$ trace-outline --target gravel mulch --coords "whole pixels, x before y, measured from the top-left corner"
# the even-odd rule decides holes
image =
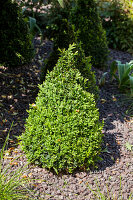
[[[122,199],[127,200],[133,189],[133,151],[131,151],[126,147],[126,143],[133,144],[133,117],[126,114],[129,104],[126,100],[124,103],[125,96],[120,93],[115,82],[111,84],[108,80],[104,87],[100,88],[100,100],[98,104],[100,115],[100,120],[104,119],[104,126],[103,130],[104,136],[104,140],[103,149],[106,149],[101,155],[102,160],[97,164],[98,170],[87,172],[84,171],[80,172],[78,171],[71,175],[67,174],[59,174],[58,176],[46,169],[43,169],[37,166],[29,165],[25,177],[29,177],[32,181],[32,187],[35,193],[36,199],[48,200],[85,200],[96,199],[89,188],[89,186],[94,190],[96,190],[96,181],[97,181],[101,191],[112,199],[116,199],[119,200],[122,192]],[[36,97],[38,92],[38,88],[41,62],[47,57],[52,47],[52,43],[45,41],[40,45],[38,38],[36,38],[35,43],[37,54],[34,61],[29,65],[12,69],[9,69],[4,67],[0,67],[0,145],[1,148],[9,130],[12,122],[14,122],[10,135],[9,145],[13,146],[9,148],[4,161],[4,165],[8,163],[15,157],[22,155],[17,161],[12,164],[13,169],[19,166],[25,165],[26,159],[19,146],[15,146],[16,142],[15,136],[21,135],[24,130],[24,124],[27,117],[26,109],[28,109],[30,103],[34,103]],[[110,56],[112,60],[120,60],[124,63],[133,60],[133,57],[127,53],[114,50],[110,50]],[[96,71],[97,77],[104,72],[98,70]],[[120,188],[120,181],[122,186]]]

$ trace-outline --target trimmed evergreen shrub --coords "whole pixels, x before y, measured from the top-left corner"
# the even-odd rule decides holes
[[[103,135],[101,132],[103,124],[99,122],[99,112],[96,106],[94,95],[86,91],[86,83],[88,80],[84,78],[75,65],[77,64],[75,61],[78,56],[79,52],[74,50],[76,50],[74,45],[70,45],[69,49],[62,52],[61,56],[53,70],[47,74],[45,82],[39,86],[40,90],[37,98],[35,104],[30,105],[29,114],[26,124],[25,128],[25,133],[21,136],[22,142],[21,141],[22,148],[25,152],[29,161],[47,168],[52,169],[57,173],[63,170],[67,172],[71,173],[77,168],[88,168],[93,165],[94,166],[99,157],[101,150],[102,137]]]
[[[75,26],[75,31],[79,31],[79,38],[78,38],[82,43],[82,48],[84,49],[86,57],[87,56],[92,56],[92,64],[97,67],[102,67],[102,68],[107,65],[106,64],[108,54],[108,50],[106,38],[106,34],[102,26],[102,24],[100,18],[98,14],[97,7],[95,0],[79,0],[75,1],[75,6],[73,6],[73,7],[70,14],[70,19],[71,23]]]
[[[82,42],[82,48],[84,49],[85,53],[86,56],[90,56],[92,57],[91,61],[93,65],[93,66],[100,67],[105,67],[108,55],[108,50],[106,38],[106,34],[102,27],[102,22],[101,24],[100,18],[97,11],[97,6],[94,0],[76,0],[69,0],[67,1],[63,1],[64,5],[63,7],[59,6],[59,2],[55,1],[48,13],[47,24],[47,34],[49,38],[53,40],[54,44],[54,51],[55,51],[45,63],[43,70],[45,75],[47,70],[48,69],[52,69],[54,65],[57,61],[59,57],[58,48],[68,48],[69,44],[80,42]],[[41,76],[44,77],[44,75]],[[54,63],[52,62],[55,61]]]
[[[99,90],[96,84],[96,80],[94,72],[92,72],[91,67],[91,58],[89,57],[85,57],[84,51],[83,50],[81,46],[81,44],[74,44],[74,47],[72,51],[72,56],[71,61],[68,66],[73,68],[73,66],[80,71],[81,75],[86,79],[85,85],[83,87],[85,90],[89,92],[94,94],[95,100],[97,101],[99,97]],[[63,53],[64,63],[66,59],[66,64],[65,62],[64,66],[68,64],[67,63],[70,51],[65,51],[65,49],[61,51],[63,51]],[[74,55],[73,55],[77,50],[78,54]],[[52,60],[48,59],[48,62],[50,62],[50,60],[52,65]],[[81,83],[80,83],[81,85],[83,84]],[[64,53],[65,52],[67,53]]]
[[[51,8],[48,13],[47,20],[46,35],[49,39],[53,41],[54,44],[53,49],[53,50],[48,58],[48,59],[45,60],[44,65],[41,70],[41,81],[42,83],[45,79],[45,77],[48,69],[50,72],[56,64],[60,54],[59,48],[62,49],[68,49],[69,45],[75,42],[75,34],[71,25],[68,20],[68,13],[69,13],[67,8],[62,8],[58,5],[60,4],[55,3]]]
[[[16,66],[29,62],[33,56],[33,49],[32,44],[28,30],[27,22],[26,24],[24,20],[23,20],[21,11],[16,3],[11,1],[12,0],[2,0],[0,3],[1,12],[0,19],[0,46],[1,44],[0,51],[0,64],[2,64],[6,66]]]

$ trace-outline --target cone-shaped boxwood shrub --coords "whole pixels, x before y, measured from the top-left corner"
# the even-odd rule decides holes
[[[79,37],[78,39],[82,42],[82,46],[85,52],[85,55],[88,56],[92,56],[92,64],[97,67],[104,67],[106,64],[108,54],[108,50],[106,38],[106,34],[102,26],[102,24],[100,18],[98,14],[97,8],[95,0],[77,0],[70,13],[70,19],[71,23],[75,26],[75,31],[79,30]]]
[[[92,164],[94,167],[96,162],[99,158],[99,155],[101,151],[102,135],[101,131],[102,131],[103,124],[99,122],[99,112],[96,106],[94,95],[86,91],[83,86],[85,86],[87,81],[81,74],[74,64],[75,57],[78,55],[78,51],[74,51],[75,49],[72,44],[67,51],[63,51],[62,54],[53,70],[47,74],[45,82],[39,86],[40,90],[37,98],[35,104],[30,105],[29,116],[27,120],[25,132],[21,137],[22,141],[21,145],[27,156],[30,161],[50,169],[54,169],[56,173],[64,170],[71,173],[77,168],[89,168]]]
[[[29,33],[27,24],[23,19],[21,11],[16,3],[11,1],[12,0],[1,0],[0,3],[1,12],[0,17],[0,64],[2,64],[6,66],[16,66],[29,62],[33,56],[33,49]]]
[[[61,66],[65,68],[66,65],[67,67],[68,60],[69,58],[69,68],[73,68],[73,66],[79,70],[81,74],[86,80],[84,83],[83,89],[87,90],[89,92],[94,94],[96,102],[99,96],[98,93],[99,92],[98,88],[96,84],[96,80],[95,77],[94,72],[91,71],[91,62],[90,64],[91,59],[90,57],[86,58],[83,49],[81,48],[81,44],[74,44],[72,50],[70,51],[65,51],[63,50],[64,53],[62,53],[64,65],[61,65],[60,67],[61,69]],[[77,51],[79,52],[76,54],[73,53]],[[70,53],[72,53],[71,58],[70,60]],[[82,85],[83,85],[83,83],[79,83]],[[59,59],[58,64],[60,61]]]

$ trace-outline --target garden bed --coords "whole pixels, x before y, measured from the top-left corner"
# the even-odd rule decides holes
[[[129,195],[133,192],[132,188],[133,182],[133,151],[128,150],[128,143],[133,145],[133,119],[130,112],[130,116],[127,111],[132,101],[127,101],[125,95],[120,93],[115,82],[111,84],[108,80],[104,87],[100,88],[100,99],[98,103],[100,114],[100,120],[104,119],[104,127],[103,131],[104,135],[104,142],[103,147],[104,151],[101,156],[102,160],[97,165],[98,169],[87,172],[83,171],[81,172],[77,171],[73,175],[63,174],[55,175],[54,173],[36,166],[29,165],[29,169],[25,176],[36,180],[32,180],[32,186],[35,192],[36,199],[53,200],[66,199],[79,200],[86,200],[93,199],[93,195],[89,188],[90,186],[94,191],[96,187],[95,181],[98,181],[101,191],[108,196],[112,195],[118,200],[121,195],[124,200],[128,199]],[[27,118],[27,113],[26,111],[29,107],[29,103],[34,103],[36,97],[38,92],[38,88],[40,73],[40,67],[41,63],[48,55],[52,47],[52,43],[46,41],[40,45],[39,40],[36,38],[35,43],[37,54],[32,64],[25,66],[12,69],[9,69],[5,67],[0,67],[0,110],[1,108],[0,117],[0,146],[1,148],[13,121],[13,126],[10,135],[9,145],[16,147],[14,148],[9,148],[7,157],[14,157],[19,155],[23,156],[12,166],[15,168],[20,165],[25,165],[26,159],[19,146],[16,146],[16,140],[15,136],[21,135],[24,130],[25,119]],[[110,49],[110,56],[111,60],[119,60],[123,63],[133,60],[133,58],[130,54]],[[96,73],[97,79],[102,75],[103,71],[95,69]],[[5,159],[5,164],[11,159]],[[121,181],[122,188],[120,185]]]

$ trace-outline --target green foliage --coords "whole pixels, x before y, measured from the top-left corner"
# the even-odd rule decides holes
[[[41,0],[33,1],[29,0],[26,2],[22,0],[21,0],[19,4],[19,5],[22,9],[22,13],[23,15],[24,21],[28,23],[29,31],[31,35],[31,36],[33,40],[35,36],[38,32],[42,37],[42,32],[40,28],[37,23],[37,21],[35,17],[35,12],[33,11],[34,7],[37,3],[40,3],[40,6],[43,4],[39,1]]]
[[[107,39],[109,43],[109,47],[114,48],[121,50],[126,51],[130,53],[133,53],[133,12],[132,5],[133,1],[123,0],[99,0],[98,3],[99,12],[102,19],[102,23],[104,28],[105,28],[107,35]]]
[[[75,66],[75,68],[79,70],[82,76],[86,79],[87,79],[86,85],[85,85],[84,89],[91,93],[93,93],[95,97],[96,102],[99,96],[98,94],[99,92],[98,88],[96,84],[96,81],[95,76],[93,71],[92,73],[91,67],[91,63],[90,65],[91,60],[90,57],[86,58],[83,50],[82,49],[81,45],[79,44],[75,44],[74,46],[73,53],[77,51],[78,53],[77,55],[73,55],[73,59],[71,61],[71,66],[69,63],[68,65],[72,67]],[[48,62],[51,62],[51,64],[56,61],[52,60],[48,59]],[[67,57],[66,55],[66,60],[68,59],[67,56],[68,56],[66,52]],[[64,48],[63,53],[65,50]],[[49,57],[52,58],[52,57],[53,56]],[[54,59],[54,56],[53,57]]]
[[[76,66],[79,52],[76,49],[74,45],[70,45],[69,49],[63,51],[56,65],[52,71],[47,74],[45,82],[39,86],[40,90],[37,98],[35,104],[30,105],[29,114],[25,128],[25,132],[21,137],[22,141],[21,145],[27,156],[30,161],[50,169],[54,169],[57,174],[60,171],[64,170],[71,173],[77,168],[81,168],[83,167],[88,168],[92,165],[95,166],[95,162],[99,159],[99,155],[101,151],[101,147],[102,139],[103,134],[101,132],[103,125],[99,121],[99,113],[94,99],[94,95],[88,92],[87,91],[87,84],[89,88],[88,80],[82,76]]]
[[[56,49],[60,48],[60,49],[64,48],[68,48],[69,44],[73,42],[74,36],[73,30],[71,25],[68,21],[69,8],[67,7],[63,8],[59,6],[53,5],[49,11],[48,17],[47,20],[47,36],[54,41],[54,46]]]
[[[53,50],[50,55],[48,59],[45,60],[44,65],[41,70],[41,81],[42,83],[45,79],[45,75],[46,77],[47,70],[51,71],[57,62],[58,59],[60,54],[58,48],[63,49],[65,48],[68,49],[69,45],[75,42],[75,34],[71,25],[68,21],[68,7],[63,8],[58,4],[54,4],[49,11],[47,18],[46,36],[51,40],[53,41],[54,45]]]
[[[130,63],[123,64],[119,61],[115,61],[111,63],[110,71],[111,81],[115,78],[118,82],[118,88],[123,91],[127,93],[129,92],[129,89],[132,97],[133,95],[133,71],[132,73],[133,67],[133,61],[128,62]],[[99,82],[100,84],[101,85],[105,83],[105,80],[107,72],[105,72],[101,78]]]
[[[106,64],[108,52],[108,49],[106,39],[106,34],[103,28],[102,29],[102,24],[99,16],[97,10],[96,4],[94,0],[79,0],[75,1],[75,6],[73,6],[73,7],[70,14],[70,20],[73,25],[74,25],[75,29],[76,32],[77,30],[79,35],[78,40],[82,42],[82,48],[84,49],[86,57],[87,56],[92,56],[92,64],[97,67],[101,67],[103,68]]]
[[[2,148],[0,152],[0,200],[18,200],[22,199],[27,200],[32,199],[33,195],[31,191],[26,187],[26,183],[28,187],[28,182],[26,179],[22,178],[22,176],[26,171],[26,166],[24,167],[17,167],[19,168],[15,170],[11,170],[12,166],[12,163],[16,161],[17,159],[18,158],[12,160],[10,164],[3,165],[4,158],[5,154],[5,148],[7,144],[9,137],[10,130],[8,134],[8,135]]]
[[[112,63],[111,68],[111,77],[115,77],[117,80],[119,85],[118,86],[120,89],[125,91],[129,89],[130,89],[131,93],[132,96],[133,94],[133,72],[132,74],[133,66],[133,61],[128,62],[130,63],[123,64],[119,61],[115,62],[117,63]],[[118,72],[118,76],[116,73],[114,72]]]
[[[126,147],[129,151],[132,151],[133,145],[128,142],[127,141],[125,145]]]
[[[32,39],[34,39],[35,36],[38,32],[41,36],[42,38],[42,32],[38,25],[37,24],[36,19],[33,17],[27,16],[29,17],[25,17],[24,19],[27,23],[28,22],[29,27],[29,31]]]
[[[28,30],[27,23],[24,22],[21,11],[17,5],[18,4],[14,3],[10,0],[4,0],[6,1],[1,1],[0,6],[1,10],[0,25],[0,42],[1,46],[0,51],[0,63],[7,66],[18,66],[18,65],[30,62],[33,56],[33,49],[31,39],[31,37]]]
[[[96,5],[93,0],[91,3],[87,3],[84,1],[82,1],[85,5],[83,10],[79,2],[80,1],[68,0],[59,2],[55,0],[56,1],[52,1],[52,6],[48,13],[47,20],[47,29],[46,33],[48,38],[53,40],[54,44],[54,48],[53,51],[54,51],[50,56],[48,60],[46,60],[44,65],[42,68],[42,73],[41,80],[43,81],[46,74],[47,70],[51,70],[56,63],[59,57],[59,53],[58,48],[62,49],[64,48],[68,48],[69,44],[76,43],[82,43],[82,48],[84,49],[86,57],[87,56],[92,56],[91,62],[96,66],[100,67],[104,67],[107,60],[108,50],[106,42],[106,35],[102,28],[101,22],[96,9]],[[61,6],[58,4],[61,3]]]

